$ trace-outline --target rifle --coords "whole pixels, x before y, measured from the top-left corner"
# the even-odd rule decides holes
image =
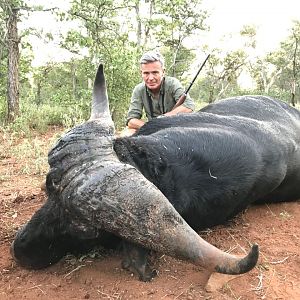
[[[190,89],[194,83],[200,72],[204,66],[210,56],[210,54],[208,54],[206,58],[200,67],[197,73],[186,90],[180,97],[172,109],[172,110],[183,104],[186,99],[188,93]]]

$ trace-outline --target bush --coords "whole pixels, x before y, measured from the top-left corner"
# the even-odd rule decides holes
[[[14,123],[7,125],[8,128],[12,130],[21,134],[30,135],[30,131],[33,129],[38,131],[43,132],[47,131],[48,126],[54,125],[58,126],[62,126],[68,128],[80,123],[88,119],[89,117],[89,107],[82,102],[74,104],[65,105],[53,104],[49,104],[37,105],[28,101],[24,101],[21,107],[21,112],[19,117],[17,117]]]

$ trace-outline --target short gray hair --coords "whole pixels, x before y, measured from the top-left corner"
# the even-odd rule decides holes
[[[159,52],[155,51],[149,51],[145,53],[144,53],[141,58],[140,60],[140,64],[145,64],[153,62],[158,61],[161,63],[162,68],[164,68],[164,58]]]

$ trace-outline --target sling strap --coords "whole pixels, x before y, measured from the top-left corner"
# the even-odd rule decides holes
[[[151,118],[154,118],[153,109],[153,105],[151,96],[147,90],[146,94],[147,92],[147,98],[150,111],[150,114]],[[162,95],[162,106],[161,108],[159,104],[160,110],[163,115],[164,113],[165,115],[166,110],[165,112],[164,99],[164,92]]]
[[[149,106],[151,119],[154,118],[153,111],[153,106],[151,96],[149,92],[147,91],[146,91],[148,103]]]
[[[150,111],[150,114],[151,118],[154,118],[153,109],[153,105],[151,96],[149,91],[147,90],[146,89],[147,98]],[[163,88],[162,98],[162,107],[160,107],[159,100],[158,98],[158,101],[159,107],[162,114],[165,114],[166,113],[165,109],[164,100],[165,92],[164,94],[164,90]],[[164,85],[164,78],[163,77],[162,85]],[[165,87],[163,86],[164,89]]]

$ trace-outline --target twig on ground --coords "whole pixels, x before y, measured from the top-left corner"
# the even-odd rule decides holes
[[[108,298],[109,299],[113,299],[109,296],[110,295],[99,290],[97,290],[98,293]]]
[[[28,291],[36,288],[39,289],[43,294],[47,294],[39,287],[43,286],[41,284],[37,285],[36,285],[25,290]]]
[[[272,215],[272,216],[276,216],[276,215],[270,208],[268,204],[265,204],[268,209]]]
[[[252,287],[251,290],[254,291],[261,291],[263,288],[263,275],[261,271],[260,273],[257,277],[259,281],[258,282],[257,286],[256,287]]]
[[[188,288],[187,288],[174,298],[174,300],[177,299],[186,292],[194,285],[192,284],[190,284]]]
[[[265,291],[264,296],[263,294],[262,299],[266,299],[267,298],[267,294],[273,280],[275,274],[275,270],[273,267],[272,271],[272,275],[268,284]]]
[[[270,264],[273,264],[274,265],[283,263],[290,257],[288,256],[283,259],[278,261],[267,262]]]
[[[121,299],[120,296],[121,298],[121,294],[116,292],[115,291],[113,295],[110,295],[99,290],[97,290],[98,293],[110,300],[110,299],[114,299],[118,300],[116,299]]]
[[[86,265],[80,265],[78,266],[74,269],[68,273],[63,276],[63,278],[65,278],[72,274],[74,272],[85,266]]]
[[[243,248],[245,247],[243,247],[239,244],[235,238],[229,231],[230,230],[226,230],[227,232],[230,236],[240,248],[246,255],[247,253],[247,251]]]
[[[230,292],[233,298],[233,299],[238,300],[242,299],[241,298],[241,296],[237,297],[234,293],[230,286],[231,285],[227,285],[227,287],[226,287]]]

